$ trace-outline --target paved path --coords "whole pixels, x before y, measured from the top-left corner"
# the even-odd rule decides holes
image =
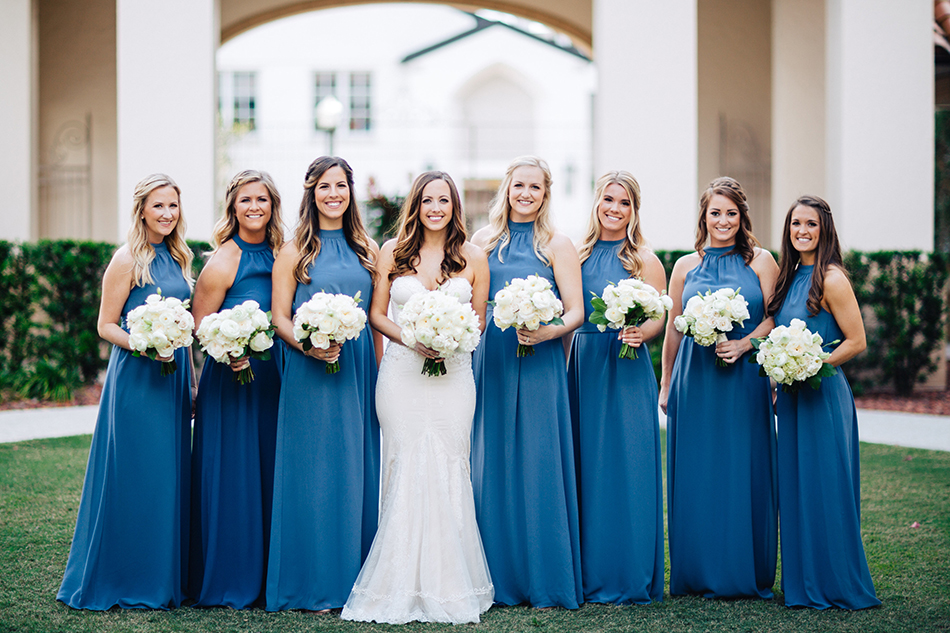
[[[859,431],[861,440],[866,442],[945,451],[950,451],[950,416],[943,416],[864,410],[859,410]],[[91,434],[95,425],[98,406],[79,406],[7,411],[0,411],[0,443],[18,442],[30,439]],[[661,414],[661,426],[665,426],[665,416]]]

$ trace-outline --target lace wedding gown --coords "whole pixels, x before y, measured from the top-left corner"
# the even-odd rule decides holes
[[[475,403],[475,388],[470,354],[461,354],[445,359],[447,375],[434,377],[421,375],[424,358],[415,351],[395,343],[389,343],[380,366],[376,394],[377,410],[383,436],[379,530],[342,613],[342,619],[398,624],[414,621],[454,623],[479,622],[479,616],[492,605],[494,592],[476,522],[470,471],[470,439]],[[426,289],[415,276],[398,277],[391,286],[391,309],[394,320],[410,297]],[[472,288],[466,279],[455,276],[442,285],[442,290],[458,297],[463,302],[471,302]]]

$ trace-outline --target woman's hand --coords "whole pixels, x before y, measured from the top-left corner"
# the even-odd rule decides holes
[[[229,365],[233,372],[239,372],[249,366],[249,357],[245,355],[237,358],[231,358]]]
[[[665,385],[661,385],[658,397],[659,406],[663,413],[666,414],[669,394],[669,388]]]
[[[640,327],[636,326],[627,326],[620,330],[617,338],[630,347],[639,348],[644,341],[644,336]]]
[[[541,325],[538,329],[533,331],[522,329],[517,329],[518,340],[519,344],[526,345],[535,345],[560,336],[559,330],[555,329],[555,326]]]
[[[174,350],[170,355],[166,356],[157,355],[157,351],[155,360],[159,362],[170,362],[175,360],[174,355]]]
[[[423,357],[440,361],[444,360],[436,350],[431,349],[419,342],[416,342],[415,346],[412,348]]]
[[[716,348],[716,352],[717,356],[727,363],[732,364],[736,362],[742,355],[753,348],[748,338],[733,340],[729,340],[717,343]]]
[[[315,347],[313,347],[305,352],[305,355],[328,363],[333,363],[338,360],[341,352],[342,343],[335,342],[331,342],[330,346],[326,349],[322,349]]]

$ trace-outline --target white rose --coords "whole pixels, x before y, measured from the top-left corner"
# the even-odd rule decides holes
[[[274,343],[272,338],[263,332],[259,332],[252,337],[249,343],[250,348],[255,352],[262,352],[272,347]]]

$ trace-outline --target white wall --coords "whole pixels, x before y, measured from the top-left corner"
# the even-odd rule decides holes
[[[471,155],[465,124],[491,117],[491,107],[478,97],[481,90],[499,90],[516,85],[519,107],[533,109],[532,132],[515,136],[531,138],[532,151],[548,161],[554,173],[553,209],[560,227],[571,235],[580,233],[591,199],[590,101],[597,78],[592,64],[497,25],[402,65],[402,57],[471,28],[475,21],[453,8],[428,5],[372,5],[320,11],[264,25],[226,42],[218,52],[218,70],[258,72],[257,130],[230,144],[228,177],[245,168],[256,168],[272,172],[281,191],[287,224],[294,224],[307,165],[327,150],[325,132],[313,130],[314,72],[337,71],[338,81],[351,72],[373,72],[373,130],[363,131],[338,130],[333,152],[347,159],[354,168],[358,195],[365,199],[367,179],[372,175],[385,195],[406,194],[414,176],[428,168],[449,171],[460,188],[465,178],[500,178],[513,156]]]
[[[932,4],[929,0],[827,0],[827,173],[828,197],[844,247],[865,250],[890,249],[933,249],[933,154],[934,150]]]
[[[656,249],[688,248],[692,245],[697,203],[697,0],[597,0],[594,7],[594,49],[600,78],[596,105],[595,172],[626,168],[639,180],[643,199],[641,214],[645,236]]]
[[[162,171],[172,177],[182,189],[182,209],[188,225],[188,238],[205,239],[210,237],[214,205],[215,90],[214,55],[217,44],[217,9],[215,0],[164,0],[160,3],[116,0],[117,37],[117,83],[118,233],[114,239],[124,242],[129,225],[132,195],[136,183],[149,174]]]
[[[4,198],[0,206],[0,239],[27,241],[36,237],[36,150],[38,121],[36,116],[37,84],[36,10],[31,0],[5,0],[0,21],[0,75],[0,110],[3,114],[0,120],[0,172],[5,175]]]

